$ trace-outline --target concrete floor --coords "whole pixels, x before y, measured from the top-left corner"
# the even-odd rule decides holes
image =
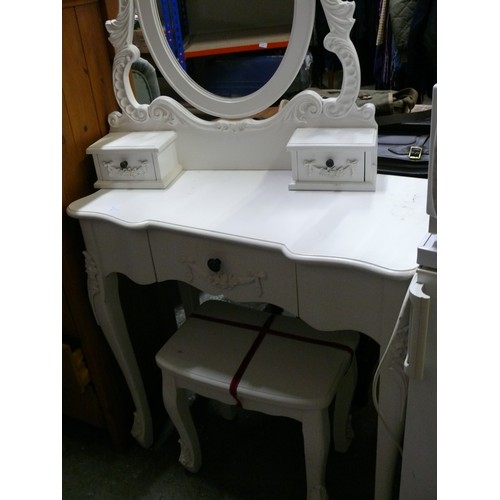
[[[62,498],[66,500],[98,499],[105,500],[304,500],[306,496],[305,467],[302,436],[300,423],[291,419],[240,410],[234,420],[229,421],[220,416],[213,401],[198,397],[192,406],[192,414],[199,436],[203,460],[203,465],[197,474],[188,473],[178,462],[179,452],[178,435],[168,418],[153,447],[147,450],[142,448],[131,438],[128,446],[121,450],[114,448],[105,432],[63,417],[62,442]],[[352,406],[352,423],[355,435],[350,449],[344,454],[336,453],[331,445],[326,476],[327,489],[332,500],[372,500],[374,495],[375,460],[377,417],[369,395],[374,366],[378,357],[378,345],[363,335],[357,350],[358,368],[358,383]],[[181,307],[176,310],[176,321],[180,326],[186,318]],[[226,300],[221,296],[201,294],[201,301],[212,299]],[[263,304],[246,304],[250,307],[262,308]]]
[[[203,456],[203,466],[197,474],[188,473],[178,462],[179,448],[176,431],[168,423],[152,449],[144,450],[132,438],[127,448],[120,451],[113,448],[105,434],[79,423],[65,419],[63,423],[62,446],[62,498],[68,500],[92,499],[107,500],[117,499],[142,500],[305,500],[306,490],[302,434],[299,422],[282,417],[274,417],[242,410],[233,421],[227,421],[220,416],[210,401],[199,397],[192,406],[193,416],[199,433]],[[331,447],[327,470],[327,486],[331,499],[367,500],[373,498],[374,464],[376,437],[376,415],[371,403],[353,406],[353,423],[355,438],[349,451],[344,454],[335,453]]]
[[[197,474],[188,473],[178,462],[179,452],[178,435],[165,413],[163,425],[153,447],[147,450],[140,447],[132,437],[124,450],[114,448],[106,432],[63,417],[62,442],[62,499],[67,500],[98,499],[103,500],[306,500],[306,486],[303,442],[300,423],[284,417],[277,417],[241,410],[234,420],[229,421],[220,416],[212,401],[198,397],[192,406],[192,414],[199,436],[203,459],[203,465]],[[344,454],[336,453],[331,445],[326,474],[326,485],[331,500],[370,500],[374,498],[374,488],[377,415],[371,401],[371,383],[379,355],[379,348],[374,341],[362,335],[357,349],[358,381],[351,410],[354,439],[349,450]],[[177,324],[181,325],[185,319],[184,311],[180,306],[176,311]],[[201,301],[211,299],[226,300],[221,296],[201,294]],[[250,307],[263,308],[265,304],[246,304]]]

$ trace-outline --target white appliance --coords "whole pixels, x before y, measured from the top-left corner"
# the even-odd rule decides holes
[[[417,261],[419,265],[416,275],[409,288],[410,312],[407,354],[403,368],[408,378],[408,388],[399,498],[403,500],[429,500],[437,498],[437,307],[437,117],[437,84],[433,90],[433,108],[431,124],[431,148],[429,161],[428,182],[427,211],[429,215],[429,231],[417,252]]]

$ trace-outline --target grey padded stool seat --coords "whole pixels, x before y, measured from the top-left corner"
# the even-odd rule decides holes
[[[352,439],[350,420],[350,407],[357,379],[355,351],[359,340],[359,334],[351,331],[323,332],[315,330],[297,318],[273,314],[221,301],[207,301],[198,308],[156,354],[156,361],[162,372],[163,396],[165,407],[180,436],[181,451],[179,461],[188,471],[197,472],[201,465],[201,452],[198,437],[189,409],[189,391],[220,402],[268,414],[290,417],[302,422],[305,456],[308,500],[323,500],[328,498],[325,486],[325,472],[330,443],[329,408],[335,397],[333,425],[334,446],[336,451],[346,452]]]

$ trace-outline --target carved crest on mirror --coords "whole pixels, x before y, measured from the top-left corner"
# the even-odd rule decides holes
[[[324,47],[338,56],[343,68],[342,86],[339,97],[322,98],[319,93],[309,89],[303,90],[289,99],[283,98],[300,69],[310,45],[315,18],[316,0],[293,0],[293,18],[288,46],[276,71],[262,87],[250,94],[232,98],[212,94],[195,82],[177,60],[166,39],[156,0],[121,0],[117,18],[106,23],[115,52],[113,67],[113,86],[120,110],[109,114],[110,133],[171,131],[176,133],[175,148],[179,164],[183,170],[292,170],[293,180],[289,189],[374,189],[376,171],[376,140],[377,130],[374,105],[368,104],[358,107],[356,103],[361,81],[358,57],[349,35],[354,22],[354,2],[335,0],[320,0],[330,30],[324,41]],[[320,131],[324,129],[371,129],[371,133],[353,133],[349,135],[349,148],[361,148],[375,158],[365,167],[369,169],[345,179],[353,169],[343,169],[342,180],[339,169],[346,161],[354,161],[354,155],[342,159],[342,163],[330,165],[332,158],[325,158],[330,166],[323,166],[326,170],[301,183],[298,178],[301,169],[310,172],[302,164],[295,169],[291,165],[291,149],[297,150],[296,130],[301,128]],[[150,54],[160,72],[179,96],[180,100],[164,95],[154,98],[150,104],[140,104],[136,99],[130,80],[131,66],[142,55],[134,42],[134,24],[137,17]],[[271,106],[276,110],[263,120],[251,117]],[[195,113],[182,103],[183,99],[203,114]],[[314,148],[315,140],[309,137],[306,149]],[[360,141],[360,137],[370,137],[370,142]],[[356,175],[364,182],[353,182]],[[160,187],[166,185],[164,181],[156,184]],[[334,149],[343,145],[335,142]],[[121,187],[116,182],[111,187]]]
[[[140,51],[133,43],[133,31],[136,11],[150,51],[160,70],[180,95],[197,108],[211,115],[227,119],[237,119],[251,116],[270,106],[280,98],[299,70],[310,40],[314,20],[315,0],[295,0],[295,11],[290,42],[282,63],[270,81],[259,91],[241,98],[223,98],[209,93],[192,81],[175,59],[167,44],[156,7],[156,0],[120,0],[120,8],[117,18],[106,23],[115,54],[113,69],[113,80],[116,98],[122,112],[110,115],[110,124],[116,128],[127,122],[143,123],[150,121],[161,121],[173,126],[180,120],[184,120],[185,107],[176,105],[169,97],[161,96],[149,105],[139,104],[135,98],[129,79],[131,65],[140,57]],[[354,2],[335,0],[320,0],[331,32],[324,39],[324,47],[337,55],[343,66],[343,79],[339,98],[319,99],[305,91],[289,102],[296,111],[296,119],[300,122],[305,115],[324,114],[326,118],[336,119],[345,117],[350,114],[353,118],[369,120],[373,117],[374,110],[369,106],[357,107],[355,103],[360,87],[360,68],[356,51],[349,36],[354,22]],[[299,102],[292,102],[297,98]]]

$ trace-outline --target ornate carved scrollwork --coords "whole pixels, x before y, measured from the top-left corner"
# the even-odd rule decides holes
[[[323,106],[321,97],[317,93],[310,91],[303,91],[292,99],[291,101],[284,106],[282,110],[283,116],[283,121],[291,121],[298,124],[301,123],[306,123],[307,121],[320,116],[322,111]]]
[[[185,108],[171,101],[161,101],[152,103],[149,108],[149,112],[152,119],[163,122],[170,127],[174,127],[179,124],[188,120]]]
[[[87,287],[90,295],[94,295],[100,292],[99,279],[99,271],[96,263],[94,259],[90,253],[86,251],[82,251],[85,258],[85,269],[87,273]]]
[[[134,178],[140,175],[143,175],[147,173],[148,165],[149,164],[148,160],[139,160],[139,164],[134,166],[128,165],[124,168],[116,164],[112,161],[104,161],[103,163],[107,170],[109,174],[114,175],[118,175],[125,178]]]
[[[120,0],[120,9],[116,19],[106,22],[106,27],[110,35],[109,39],[115,49],[115,54],[112,72],[114,90],[117,101],[124,114],[128,116],[137,122],[144,122],[149,118],[147,105],[140,105],[136,100],[129,81],[130,70],[132,65],[140,56],[140,51],[133,43],[134,4],[133,0]],[[110,126],[118,126],[122,118],[122,114],[118,112],[110,113],[109,120]]]
[[[221,272],[213,273],[207,276],[208,279],[211,285],[223,290],[229,290],[242,285],[254,284],[256,291],[256,295],[260,297],[263,293],[261,280],[266,279],[267,275],[265,272],[258,272],[252,273],[248,276],[237,276],[231,273]]]
[[[259,298],[263,293],[262,280],[267,279],[267,273],[263,271],[251,271],[245,276],[238,276],[232,273],[228,273],[223,270],[216,272],[206,270],[204,265],[198,265],[196,261],[192,259],[181,257],[178,261],[186,266],[186,281],[193,282],[195,278],[200,279],[212,286],[220,290],[228,291],[240,286],[254,284],[256,294]]]
[[[184,441],[181,439],[178,440],[181,450],[180,452],[179,461],[186,469],[191,470],[193,469],[194,465],[194,461],[193,456],[189,447],[185,445]]]
[[[354,46],[350,38],[350,32],[355,21],[353,17],[355,6],[354,2],[339,0],[320,0],[331,32],[324,39],[325,48],[339,57],[343,67],[343,77],[341,93],[338,98],[327,99],[323,102],[314,99],[311,91],[304,91],[289,102],[291,107],[285,106],[279,113],[283,113],[283,121],[292,120],[297,123],[305,123],[323,113],[327,118],[335,120],[350,115],[368,121],[374,118],[374,107],[367,105],[357,108],[356,102],[361,82],[359,60]],[[149,105],[139,104],[136,100],[129,81],[129,74],[132,63],[139,58],[140,52],[133,42],[135,12],[137,0],[120,0],[120,8],[117,18],[105,24],[110,35],[109,39],[115,49],[115,58],[113,66],[113,78],[115,95],[122,112],[110,113],[109,124],[115,128],[125,127],[133,123],[148,123],[152,120],[163,123],[169,127],[175,127],[187,120],[191,122],[188,111],[172,103],[173,99],[162,96]],[[222,120],[213,125],[223,132],[239,132],[252,128],[244,121],[230,121]],[[202,126],[203,120],[196,120],[195,126]],[[265,128],[264,120],[260,122]]]
[[[324,108],[325,115],[330,118],[339,118],[346,115],[355,104],[360,88],[360,69],[358,57],[353,44],[349,37],[354,21],[353,15],[355,7],[355,3],[336,0],[321,0],[330,31],[324,40],[324,46],[327,50],[336,54],[339,58],[343,67],[343,77],[341,93],[338,99],[327,101]]]
[[[321,164],[314,159],[308,159],[303,161],[307,167],[307,171],[309,175],[316,174],[321,176],[334,178],[343,177],[353,177],[353,168],[359,164],[358,160],[346,160],[345,165],[341,165],[327,166]]]
[[[239,121],[235,122],[227,120],[220,120],[216,122],[216,128],[224,132],[240,132],[245,130],[247,126],[247,125],[245,121]]]
[[[100,272],[98,267],[92,255],[86,251],[82,251],[85,259],[85,268],[87,275],[87,287],[89,298],[95,317],[97,318],[94,308],[94,295],[98,294],[101,290],[100,283]]]

